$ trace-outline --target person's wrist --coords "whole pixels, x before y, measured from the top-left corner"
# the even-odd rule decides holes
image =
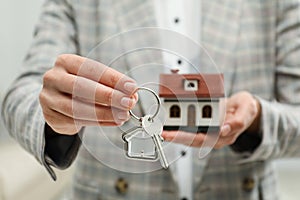
[[[262,142],[262,135],[261,124],[262,110],[260,102],[256,97],[253,97],[255,101],[255,109],[257,109],[252,123],[237,139],[234,144],[230,145],[231,148],[236,152],[241,152],[239,153],[246,152],[254,152]]]
[[[254,119],[252,123],[245,132],[250,133],[259,133],[260,127],[261,110],[261,105],[258,99],[254,97],[253,96],[255,103],[256,109],[256,113]]]

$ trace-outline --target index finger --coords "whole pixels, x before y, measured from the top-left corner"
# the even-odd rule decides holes
[[[55,65],[63,67],[69,73],[89,79],[107,86],[118,90],[126,94],[131,95],[135,91],[137,87],[135,81],[129,77],[101,63],[94,60],[83,57],[76,55],[68,54],[64,54],[59,56],[57,60]]]
[[[194,133],[190,133],[182,131],[163,131],[162,136],[165,140],[165,141],[177,143],[182,144],[187,146],[198,147],[202,146],[202,145],[204,142],[206,135],[201,133],[196,134]]]

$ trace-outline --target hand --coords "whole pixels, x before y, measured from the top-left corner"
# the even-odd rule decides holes
[[[39,97],[45,120],[50,127],[59,134],[74,135],[84,126],[116,126],[120,125],[129,119],[129,110],[134,107],[137,100],[137,94],[132,95],[137,88],[135,81],[113,69],[106,66],[98,62],[89,59],[74,55],[60,55],[57,59],[54,67],[45,73],[43,80],[43,88]]]
[[[223,147],[234,143],[240,134],[246,131],[254,134],[258,132],[261,110],[260,103],[250,93],[246,92],[240,92],[236,94],[225,100],[225,117],[224,122],[217,139],[216,143],[213,147],[218,149]],[[197,147],[201,147],[204,143],[205,139],[209,139],[210,136],[202,133],[197,134],[184,132],[172,131],[164,131],[162,135],[166,141],[170,141],[187,145]]]

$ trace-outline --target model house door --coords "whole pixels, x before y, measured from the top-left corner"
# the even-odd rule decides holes
[[[195,123],[196,117],[196,110],[194,105],[189,105],[188,108],[188,126],[194,126],[197,124]]]

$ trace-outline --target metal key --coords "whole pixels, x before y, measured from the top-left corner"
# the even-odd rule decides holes
[[[140,87],[136,90],[145,90],[153,94],[157,101],[157,109],[153,115],[146,115],[143,117],[139,117],[134,114],[131,110],[129,111],[131,116],[139,122],[139,125],[134,127],[123,133],[122,137],[125,143],[125,149],[127,153],[126,155],[130,158],[140,159],[145,160],[156,160],[159,156],[161,164],[163,168],[168,168],[168,162],[164,153],[162,146],[163,139],[161,135],[163,128],[162,123],[158,120],[154,119],[157,115],[159,111],[161,103],[159,98],[157,94],[152,90],[144,87]]]
[[[166,157],[163,150],[162,143],[164,141],[162,137],[161,136],[162,130],[163,132],[163,127],[162,123],[158,120],[156,120],[149,115],[147,115],[142,118],[142,126],[145,131],[151,136],[154,143],[156,147],[156,150],[160,158],[160,160],[162,167],[166,169],[169,165]]]

